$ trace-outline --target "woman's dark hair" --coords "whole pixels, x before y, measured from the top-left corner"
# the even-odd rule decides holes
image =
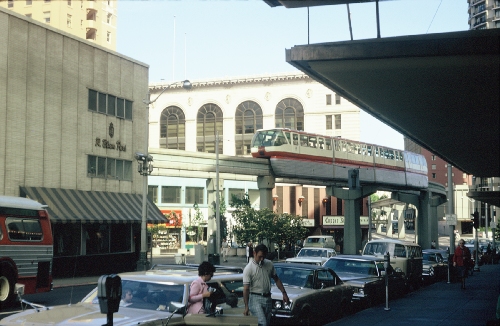
[[[198,272],[199,276],[208,275],[212,275],[216,270],[213,264],[207,261],[205,261],[201,263],[198,268]]]
[[[268,250],[267,246],[263,244],[260,244],[253,248],[255,254],[259,252],[263,252],[265,256],[266,255],[268,254]]]

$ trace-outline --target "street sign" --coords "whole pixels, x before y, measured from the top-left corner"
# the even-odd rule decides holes
[[[455,214],[446,214],[445,217],[447,226],[448,225],[456,225],[457,223],[457,215]]]

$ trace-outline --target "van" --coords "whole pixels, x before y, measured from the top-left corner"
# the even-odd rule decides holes
[[[324,235],[321,235],[317,236],[311,236],[307,237],[304,241],[303,247],[315,247],[330,248],[335,249],[335,241],[333,237],[333,236]]]
[[[407,285],[411,290],[420,287],[422,280],[422,265],[423,255],[421,246],[417,244],[405,241],[394,239],[376,239],[366,243],[362,253],[363,256],[374,256],[383,257],[387,251],[389,253],[391,266],[397,271],[400,271],[404,273]]]

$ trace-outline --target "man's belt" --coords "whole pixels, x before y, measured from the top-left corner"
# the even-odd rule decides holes
[[[256,295],[257,295],[265,297],[270,297],[271,295],[271,293],[263,293],[250,292],[251,294]]]

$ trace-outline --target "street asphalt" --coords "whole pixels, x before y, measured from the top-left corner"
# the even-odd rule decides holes
[[[500,325],[495,314],[500,292],[500,265],[481,265],[478,270],[466,280],[466,289],[462,290],[459,283],[450,283],[446,280],[425,286],[398,299],[370,308],[352,314],[328,325],[365,325],[376,326],[399,325],[451,325],[455,326],[492,325]],[[91,276],[72,279],[57,279],[53,280],[55,288],[97,283],[99,276]],[[245,267],[247,258],[239,256],[229,256],[227,262],[223,262],[221,256],[221,265]],[[175,257],[171,255],[153,256],[153,264],[175,264]],[[447,237],[439,237],[439,247],[444,249],[449,245]],[[195,263],[194,256],[186,256],[186,263]],[[376,233],[374,237],[386,237]],[[411,241],[411,234],[405,239]]]

